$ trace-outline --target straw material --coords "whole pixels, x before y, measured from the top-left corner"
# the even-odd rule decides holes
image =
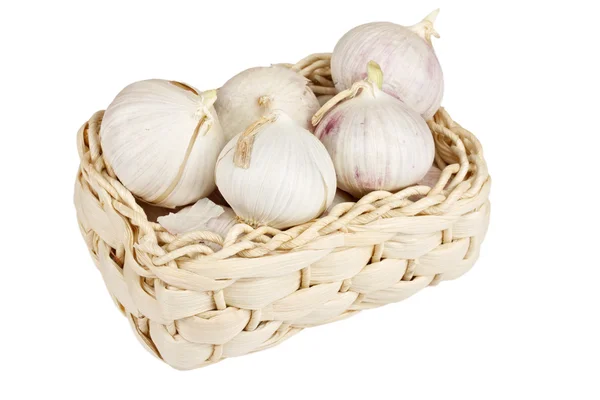
[[[104,112],[96,112],[78,133],[78,148],[81,164],[75,187],[75,203],[82,235],[114,301],[128,319],[137,337],[147,350],[176,369],[192,369],[273,346],[305,328],[342,319],[363,310],[402,300],[428,286],[459,277],[471,268],[476,260],[488,226],[490,207],[488,200],[490,182],[480,143],[472,134],[453,121],[445,110],[441,109],[428,124],[436,142],[436,165],[444,171],[435,187],[413,186],[394,194],[383,191],[373,192],[354,203],[338,204],[326,217],[283,231],[267,227],[253,228],[243,224],[235,225],[225,238],[211,232],[195,232],[174,237],[158,224],[149,221],[134,197],[118,180],[103,158],[98,134]],[[290,67],[311,80],[311,89],[318,94],[335,94],[329,67],[330,54],[315,54]]]

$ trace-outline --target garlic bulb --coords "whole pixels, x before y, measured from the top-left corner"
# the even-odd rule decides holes
[[[336,178],[333,164],[325,148],[310,132],[300,126],[291,118],[281,110],[277,110],[263,117],[227,144],[218,158],[216,169],[216,180],[219,190],[238,216],[246,223],[253,226],[266,225],[280,229],[304,223],[322,214],[332,202],[336,191]]]
[[[227,233],[237,222],[237,218],[234,212],[230,208],[217,205],[207,198],[203,198],[191,206],[184,208],[178,212],[164,216],[158,217],[158,223],[163,226],[166,230],[175,235],[191,232],[205,230],[213,232],[225,237]]]
[[[435,152],[433,137],[424,119],[401,101],[380,90],[384,78],[377,63],[370,62],[368,66],[369,81],[358,82],[349,90],[340,93],[327,103],[314,117],[313,123],[318,124],[314,135],[321,140],[329,152],[334,163],[337,175],[339,188],[358,198],[372,191],[379,190],[396,191],[415,183],[425,175],[432,164]]]
[[[281,110],[303,127],[312,131],[311,118],[320,107],[315,95],[308,87],[308,80],[296,72],[288,68],[280,66],[273,66],[269,67],[257,67],[246,70],[233,77],[218,90],[218,99],[215,105],[227,140],[242,132],[250,125],[271,111],[277,109]]]
[[[431,43],[431,36],[440,37],[432,26],[440,10],[435,10],[420,23],[410,27],[406,27],[387,22],[368,23],[354,28],[345,34],[336,44],[331,61],[332,76],[337,89],[341,91],[350,88],[352,84],[366,77],[364,67],[370,59],[380,64],[387,77],[387,81],[383,86],[384,91],[403,101],[427,120],[431,118],[440,107],[443,95],[443,77],[442,70]]]
[[[218,154],[226,143],[213,104],[215,100],[215,91],[200,93],[194,88],[178,82],[153,79],[130,84],[120,92],[106,110],[101,126],[100,135],[104,157],[119,179],[132,193],[146,202],[170,208],[191,203],[209,194],[215,189],[214,167]]]

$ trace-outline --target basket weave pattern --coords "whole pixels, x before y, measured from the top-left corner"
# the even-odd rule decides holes
[[[338,204],[328,216],[282,231],[268,227],[253,228],[243,224],[236,225],[224,238],[212,232],[194,232],[174,237],[158,224],[150,222],[132,194],[121,184],[102,156],[99,133],[103,112],[96,112],[78,133],[78,148],[81,164],[75,187],[75,202],[82,235],[113,299],[128,319],[136,335],[146,349],[175,368],[190,369],[273,346],[305,328],[338,320],[363,310],[402,300],[428,286],[459,277],[471,268],[476,260],[488,226],[490,181],[479,141],[441,109],[428,124],[436,142],[436,165],[444,172],[435,187],[414,186],[395,193],[380,191],[371,193],[357,202]],[[316,54],[290,66],[311,80],[311,89],[317,94],[335,94],[329,67],[330,54]],[[223,248],[216,252],[206,243],[215,243]]]

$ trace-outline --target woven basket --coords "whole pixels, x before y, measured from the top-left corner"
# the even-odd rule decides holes
[[[176,369],[192,369],[274,346],[305,328],[342,319],[363,310],[402,300],[428,286],[463,275],[475,262],[488,225],[490,180],[479,141],[469,132],[453,121],[445,110],[441,109],[428,124],[436,142],[436,164],[444,172],[435,187],[414,186],[394,194],[382,191],[374,192],[353,203],[338,204],[328,216],[282,231],[268,227],[252,228],[243,224],[235,225],[225,238],[210,232],[195,232],[178,236],[171,235],[158,224],[150,222],[132,194],[121,184],[103,158],[98,134],[104,112],[95,113],[78,133],[78,148],[81,164],[75,187],[75,203],[82,235],[113,299],[128,319],[136,335],[147,350]],[[311,89],[317,94],[335,94],[329,67],[330,54],[316,54],[289,66],[311,80]],[[223,247],[215,253],[208,245],[209,241]]]

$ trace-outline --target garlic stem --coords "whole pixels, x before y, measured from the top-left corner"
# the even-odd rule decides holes
[[[203,103],[205,107],[209,108],[214,105],[217,99],[217,91],[213,89],[214,90],[209,90],[202,93],[201,97],[202,99],[202,103]]]
[[[354,83],[351,88],[344,90],[340,92],[329,100],[316,112],[312,118],[312,122],[313,126],[317,126],[326,113],[339,103],[347,99],[355,97],[358,93],[369,87],[375,96],[374,84],[379,90],[382,90],[383,80],[383,73],[380,67],[376,62],[371,60],[367,65],[367,78],[368,84],[364,81],[359,81]]]
[[[434,23],[441,9],[438,8],[429,14],[420,22],[408,28],[424,39],[427,42],[431,45],[432,44],[431,37],[433,36],[437,38],[441,38],[439,34],[434,27]]]
[[[372,86],[364,81],[355,82],[351,88],[341,91],[328,101],[317,111],[312,118],[312,122],[313,126],[317,126],[317,125],[326,114],[330,110],[334,107],[339,103],[349,98],[353,98],[357,95],[359,91],[363,90],[369,87],[372,89]]]
[[[368,81],[376,85],[378,89],[382,90],[383,80],[383,73],[379,65],[374,61],[372,60],[368,62],[367,69]]]
[[[248,127],[241,135],[237,143],[234,155],[234,162],[235,166],[245,169],[249,169],[252,149],[254,141],[254,138],[261,128],[265,125],[276,121],[278,117],[277,113],[272,113],[262,117],[257,121]]]

